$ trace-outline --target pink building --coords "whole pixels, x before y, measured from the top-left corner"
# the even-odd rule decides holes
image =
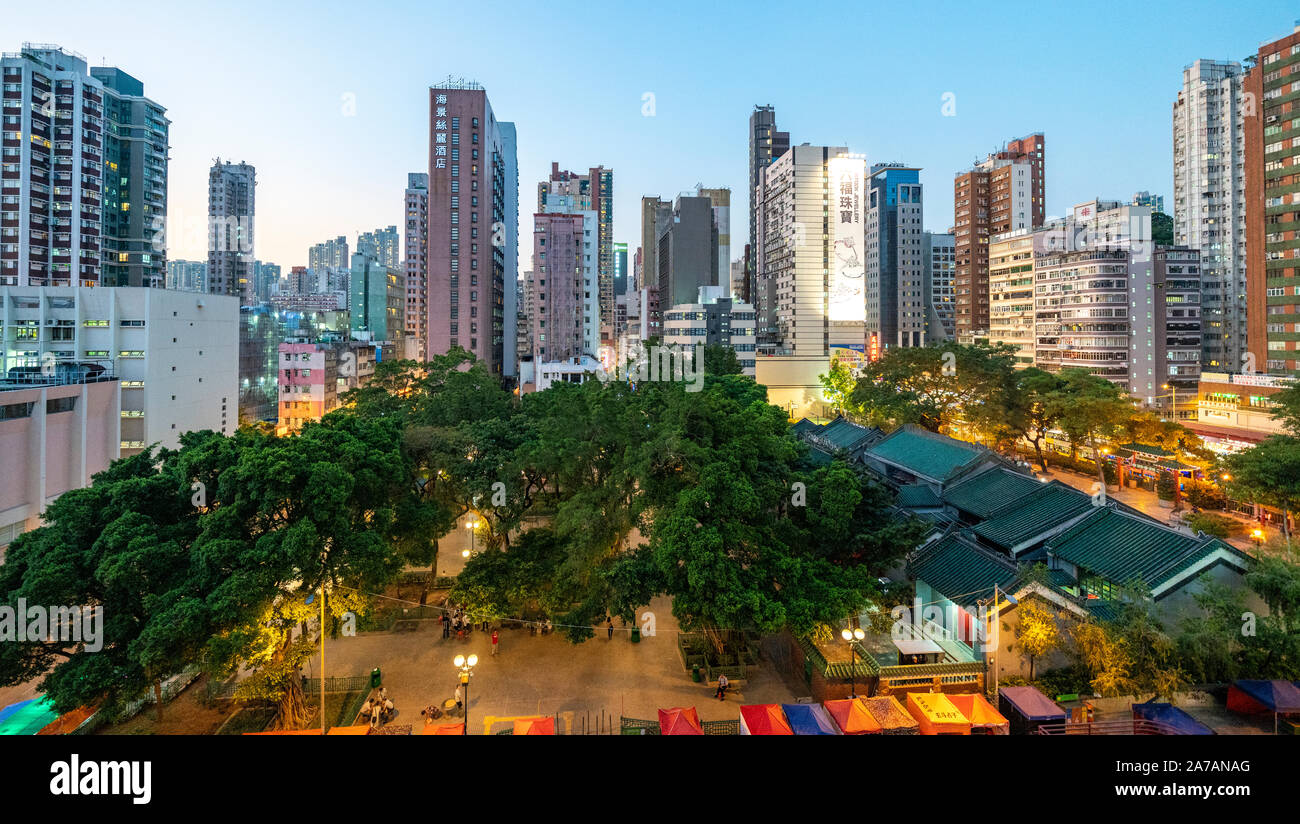
[[[300,429],[304,423],[317,421],[338,406],[338,363],[336,346],[330,343],[283,343],[278,346],[277,381],[279,390],[277,431],[282,434]]]
[[[532,292],[532,338],[536,363],[566,360],[583,355],[583,264],[584,216],[571,214],[540,214],[534,214]]]
[[[0,455],[4,455],[0,483],[0,563],[6,546],[21,533],[39,527],[45,507],[64,492],[89,485],[93,475],[106,469],[118,455],[118,440],[120,384],[116,377],[105,377],[93,382],[72,383],[54,379],[45,384],[33,375],[33,385],[21,385],[8,381],[0,383]]]

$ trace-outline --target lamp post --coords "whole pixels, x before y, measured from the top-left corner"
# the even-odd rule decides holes
[[[466,524],[466,528],[470,530],[471,542],[471,547],[462,551],[462,557],[467,559],[470,558],[473,553],[475,530],[479,524],[472,520]]]
[[[1171,419],[1177,422],[1176,393],[1176,387],[1168,383],[1162,384],[1162,389],[1168,390],[1171,401]]]
[[[850,675],[851,689],[850,699],[856,698],[856,685],[855,680],[856,658],[856,651],[854,645],[854,641],[859,642],[865,639],[865,632],[859,627],[855,628],[846,628],[841,632],[841,636],[849,645],[851,657]]]
[[[470,703],[469,686],[473,668],[479,662],[476,654],[470,654],[468,658],[462,655],[455,656],[453,663],[458,670],[459,682],[464,690],[464,708],[462,724],[462,734],[467,736],[468,726],[468,715]]]
[[[1264,537],[1263,529],[1257,528],[1252,531],[1252,537],[1256,544],[1258,550],[1262,545],[1262,541]]]

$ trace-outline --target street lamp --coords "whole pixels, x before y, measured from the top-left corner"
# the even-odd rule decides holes
[[[462,558],[469,558],[473,553],[475,530],[479,524],[475,521],[471,521],[466,524],[466,528],[470,530],[471,540],[471,547],[462,551]]]
[[[1171,399],[1171,417],[1175,422],[1177,419],[1176,396],[1176,387],[1170,384],[1166,383],[1161,388],[1168,391]]]
[[[1263,529],[1257,528],[1252,531],[1252,536],[1258,549],[1262,545],[1262,541],[1264,537]]]
[[[841,633],[841,637],[849,644],[851,657],[850,675],[851,689],[850,699],[856,698],[855,670],[856,668],[856,649],[853,642],[861,642],[865,637],[865,632],[859,627],[856,628],[845,628]]]
[[[459,671],[459,683],[464,687],[464,710],[462,718],[462,734],[467,736],[468,724],[469,700],[469,684],[473,668],[479,662],[476,654],[470,654],[468,658],[462,655],[456,655],[452,663]]]

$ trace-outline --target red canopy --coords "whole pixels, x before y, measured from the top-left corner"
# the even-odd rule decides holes
[[[794,735],[793,731],[789,725],[780,706],[776,704],[746,705],[741,707],[741,722],[742,734],[757,735]]]
[[[697,711],[694,707],[679,708],[662,709],[658,711],[661,735],[699,735],[703,734]]]
[[[441,724],[440,725],[430,724],[426,724],[420,734],[423,735],[464,735],[464,723]]]
[[[554,718],[550,716],[540,716],[536,717],[519,718],[514,721],[513,735],[555,735]]]

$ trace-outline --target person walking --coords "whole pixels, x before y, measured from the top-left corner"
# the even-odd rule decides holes
[[[444,612],[442,616],[443,639],[448,639],[450,634],[450,629],[451,623],[449,615]]]
[[[607,617],[607,623],[608,639],[612,640],[614,632],[614,628],[612,622],[612,617]]]
[[[462,714],[463,718],[463,693],[460,684],[458,683],[454,692],[454,698],[458,713]]]
[[[499,639],[498,632],[494,630],[491,636],[491,655],[496,657],[498,650],[498,645]]]
[[[718,680],[718,684],[716,693],[716,697],[721,701],[725,701],[725,694],[729,684],[729,682],[725,674],[720,674]]]

